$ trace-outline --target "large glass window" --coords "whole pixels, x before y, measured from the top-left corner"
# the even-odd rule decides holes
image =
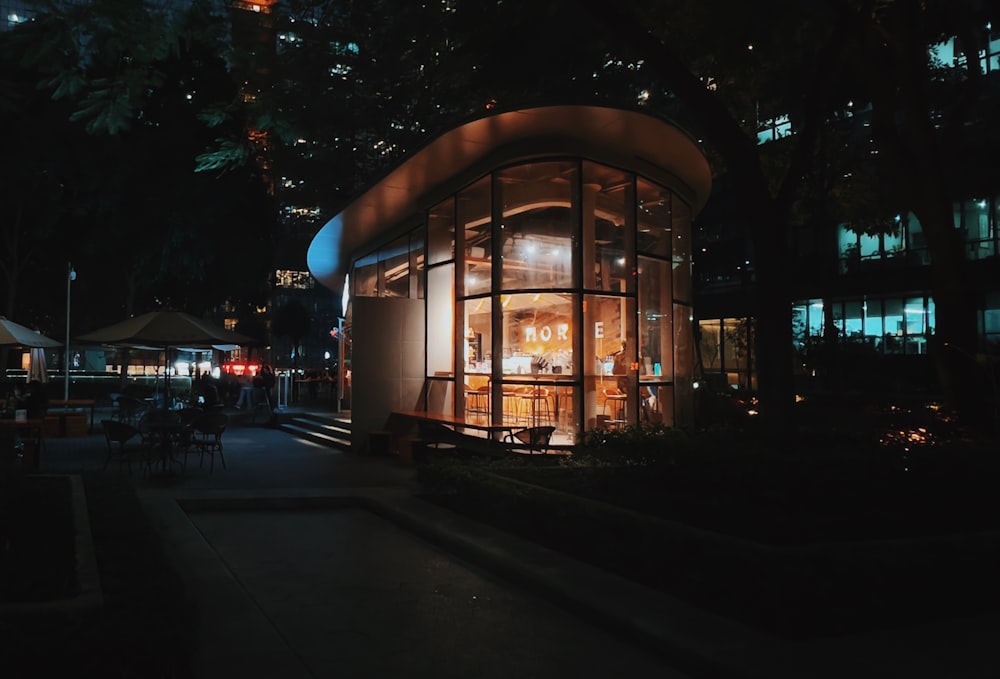
[[[879,234],[863,234],[858,235],[859,251],[861,259],[872,259],[880,257],[880,239]]]
[[[633,193],[633,183],[630,175],[622,171],[587,162],[583,164],[582,221],[582,236],[583,260],[592,264],[583,266],[583,287],[589,290],[624,292],[629,271],[626,255],[628,226],[626,222],[627,211],[626,205],[631,204],[630,198]]]
[[[846,341],[853,342],[859,342],[863,335],[864,313],[864,307],[862,301],[858,300],[844,302],[842,306],[843,310],[842,336]]]
[[[741,387],[748,388],[752,366],[752,346],[753,338],[752,334],[753,324],[749,318],[728,318],[723,320],[724,348],[724,360],[730,383]]]
[[[459,294],[465,296],[483,294],[488,294],[491,290],[492,263],[493,259],[491,216],[490,178],[486,176],[458,194],[458,222],[461,226],[460,235],[464,238],[465,274],[462,281],[463,289]]]
[[[672,241],[673,293],[674,299],[679,302],[690,304],[693,296],[692,279],[691,207],[673,196],[671,216]]]
[[[707,372],[714,373],[721,372],[723,368],[721,357],[722,342],[721,323],[718,319],[699,320],[699,349],[702,368]]]
[[[900,354],[903,350],[903,343],[902,338],[904,331],[904,321],[902,300],[897,298],[883,299],[883,339],[881,347],[882,352],[888,354]]]
[[[639,178],[636,184],[637,200],[636,250],[641,253],[669,257],[671,253],[671,195],[665,188]]]
[[[572,259],[574,235],[579,231],[573,197],[578,181],[577,163],[568,162],[540,162],[509,168],[496,172],[499,199],[502,206],[502,290],[567,288],[572,287]]]
[[[410,289],[412,298],[423,299],[425,294],[425,279],[424,275],[425,249],[425,239],[423,233],[423,229],[418,229],[411,233],[410,254],[410,266],[411,276]]]
[[[995,222],[991,218],[990,202],[985,199],[967,201],[965,212],[965,226],[967,250],[971,259],[982,259],[993,256],[996,251],[995,244]]]
[[[824,310],[823,301],[819,299],[812,299],[798,302],[793,305],[792,312],[792,328],[793,340],[797,347],[801,348],[811,341],[822,337],[824,330]],[[842,333],[843,329],[842,321],[843,317],[842,312],[834,311],[834,319],[837,327]]]
[[[931,315],[933,307],[924,309],[924,298],[912,298],[904,300],[904,309],[906,344],[905,354],[927,354],[927,341],[931,333],[932,327]]]
[[[975,243],[991,237],[989,201],[985,199],[970,199],[956,205],[956,211],[960,212],[956,216],[955,225],[964,231],[965,240],[970,243]]]
[[[492,370],[492,341],[491,322],[492,300],[489,296],[467,300],[464,304],[464,344],[465,370],[466,374],[477,374],[490,375]]]
[[[1000,293],[996,292],[987,293],[982,325],[982,332],[985,337],[987,351],[997,351],[1000,347]]]
[[[353,295],[357,297],[378,297],[378,276],[379,272],[377,251],[356,261],[354,265],[352,281],[354,286]]]
[[[572,316],[572,294],[536,292],[534,293],[502,295],[503,355],[502,371],[504,375],[559,374],[571,374],[573,367]]]
[[[883,318],[881,300],[873,299],[866,302],[864,308],[864,314],[863,335],[866,342],[871,346],[877,346],[877,343],[884,334]]]
[[[381,284],[379,287],[380,297],[410,297],[410,241],[408,235],[397,239],[379,250],[379,271]]]
[[[455,198],[448,198],[430,209],[428,213],[427,230],[428,235],[427,239],[428,245],[427,262],[431,265],[452,260],[454,256],[455,226]]]
[[[673,425],[675,416],[679,422],[692,422],[694,418],[693,374],[689,372],[677,372],[673,376],[673,398],[672,411],[656,411],[656,420]],[[690,305],[676,304],[673,313],[673,335],[675,364],[680,365],[694,365],[693,314]],[[750,350],[748,360],[751,364],[747,370],[747,380],[753,373],[753,352]],[[748,342],[752,348],[754,340],[752,335],[753,325],[749,324]],[[650,408],[643,398],[643,407]]]
[[[895,230],[890,233],[886,233],[882,235],[884,252],[887,257],[895,257],[900,255],[905,250],[905,234],[901,216],[897,215],[894,221]]]
[[[275,286],[279,288],[298,289],[310,289],[314,287],[315,281],[312,276],[308,271],[285,270],[279,269],[275,273]]]
[[[913,213],[908,213],[904,222],[904,226],[906,233],[907,245],[906,249],[909,264],[919,264],[926,265],[930,262],[926,239],[921,223]]]
[[[355,261],[351,281],[353,295],[360,297],[385,297],[418,298],[423,296],[422,274],[423,266],[423,244],[422,229],[417,229],[382,246],[378,250]]]
[[[755,357],[752,348],[755,332],[753,320],[746,318],[725,318],[727,319],[699,321],[699,326],[701,337],[701,358],[706,374],[714,373],[725,377],[724,382],[720,376],[719,382],[733,386],[747,387],[752,385]],[[688,360],[684,349],[679,348],[675,353],[675,361],[678,366],[684,365],[682,361]],[[687,331],[682,329],[674,332],[675,341],[684,337]],[[677,305],[674,313],[684,310],[690,315],[689,307]],[[681,385],[680,371],[675,371],[676,384]],[[669,409],[664,411],[664,416],[670,413]]]
[[[673,375],[673,330],[671,326],[672,308],[670,261],[640,257],[638,269],[639,339],[639,371],[640,381],[649,381],[663,379],[671,380]]]

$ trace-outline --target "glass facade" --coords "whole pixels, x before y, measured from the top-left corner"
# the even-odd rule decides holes
[[[400,282],[414,271],[414,243],[426,241],[426,306],[426,377],[429,383],[452,383],[443,410],[459,416],[488,418],[494,423],[555,426],[553,442],[574,443],[583,431],[596,428],[689,424],[692,420],[694,355],[691,301],[691,208],[675,193],[661,185],[616,168],[572,158],[557,158],[501,167],[433,205],[426,211],[426,225],[355,260],[351,277],[356,295],[414,296],[415,283],[405,289]]]
[[[831,301],[811,300],[802,301],[793,305],[793,339],[797,349],[804,349],[823,340],[828,317],[840,342],[881,354],[923,355],[927,353],[927,341],[933,335],[935,324],[935,308],[933,299],[925,296],[868,296],[863,298]]]
[[[854,232],[849,224],[841,224],[838,233],[838,248],[841,273],[852,273],[872,263],[907,265],[928,265],[930,261],[922,226],[914,214],[910,213],[904,216],[898,215],[886,232],[871,234]]]

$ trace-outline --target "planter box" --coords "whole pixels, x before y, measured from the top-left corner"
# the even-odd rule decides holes
[[[61,436],[66,437],[81,437],[86,435],[88,430],[88,423],[86,413],[78,412],[68,412],[60,414],[61,423],[60,426]]]
[[[83,412],[51,412],[44,417],[43,431],[46,438],[82,437],[88,433],[88,423],[87,414]]]
[[[35,619],[41,615],[64,615],[77,616],[86,611],[101,607],[104,602],[103,592],[101,588],[98,567],[91,534],[89,517],[82,480],[79,475],[33,475],[36,479],[57,478],[67,478],[71,504],[74,533],[75,571],[78,592],[73,596],[36,601],[10,601],[0,602],[0,616],[7,621],[15,620],[22,615]],[[24,511],[32,511],[26,507]]]

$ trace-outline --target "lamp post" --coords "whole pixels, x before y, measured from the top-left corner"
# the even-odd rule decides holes
[[[66,293],[66,326],[65,349],[65,358],[64,371],[65,375],[64,388],[64,399],[69,400],[69,376],[70,354],[70,321],[71,299],[71,283],[76,279],[76,273],[71,263],[72,262],[68,262],[68,267]]]

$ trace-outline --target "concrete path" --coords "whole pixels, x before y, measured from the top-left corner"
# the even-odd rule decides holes
[[[183,478],[136,480],[139,495],[185,582],[199,603],[201,647],[194,661],[199,676],[284,677],[343,677],[425,676],[462,677],[830,677],[1000,677],[1000,661],[993,649],[1000,622],[994,615],[852,636],[793,642],[762,633],[438,508],[418,499],[414,468],[396,460],[328,450],[272,428],[244,423],[237,416],[224,437],[227,469],[191,469]],[[69,472],[102,467],[105,453],[103,437],[97,434],[75,439],[50,439],[42,459],[42,471]]]

